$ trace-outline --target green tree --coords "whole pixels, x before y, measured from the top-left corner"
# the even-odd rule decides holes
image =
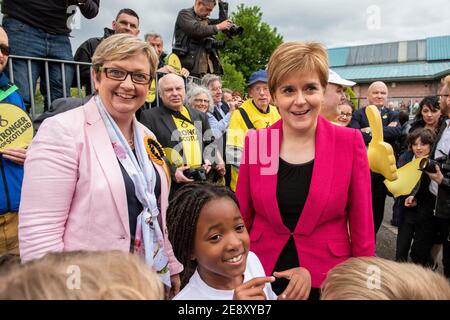
[[[236,70],[236,66],[234,64],[230,63],[229,58],[225,56],[222,60],[223,70],[224,68],[224,73],[222,77],[223,86],[224,88],[228,88],[234,91],[239,91],[242,95],[242,90],[244,89],[246,85],[246,81],[243,75],[240,71]]]
[[[245,79],[248,79],[254,71],[265,68],[272,53],[283,41],[283,37],[278,33],[276,28],[271,28],[271,26],[262,21],[262,14],[261,9],[257,6],[247,6],[240,4],[235,12],[231,13],[231,19],[235,24],[244,28],[244,33],[240,36],[235,36],[231,39],[221,32],[216,39],[225,41],[225,47],[221,52],[221,56],[228,64],[236,66],[236,71],[241,72]],[[224,77],[228,76],[225,71]]]

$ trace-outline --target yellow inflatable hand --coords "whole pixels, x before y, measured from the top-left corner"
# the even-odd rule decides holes
[[[371,171],[383,175],[387,180],[392,181],[396,180],[398,177],[395,157],[392,146],[384,141],[383,136],[383,127],[380,113],[377,107],[373,105],[367,106],[365,111],[367,116],[372,133],[372,138],[368,148],[368,158]]]
[[[394,181],[389,181],[386,179],[384,183],[391,194],[395,197],[403,196],[411,194],[412,191],[419,181],[423,172],[419,170],[419,165],[420,161],[427,157],[422,157],[414,160],[402,167],[398,169],[398,179]]]

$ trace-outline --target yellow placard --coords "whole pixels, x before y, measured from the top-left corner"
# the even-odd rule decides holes
[[[392,146],[388,143],[384,142],[383,135],[383,127],[380,113],[377,107],[373,105],[368,105],[365,110],[372,133],[372,138],[368,148],[368,158],[371,171],[383,175],[387,180],[392,181],[396,180],[398,177],[395,157]]]
[[[181,62],[179,58],[176,54],[172,53],[168,55],[166,59],[168,65],[173,67],[177,73],[177,74],[181,74],[181,71],[182,67]]]
[[[34,131],[32,122],[28,114],[19,107],[13,104],[7,103],[0,103],[0,152],[8,148],[24,148],[28,147],[32,140]]]
[[[155,101],[156,97],[156,79],[153,79],[151,83],[147,94],[146,101],[146,102],[151,103],[153,103]]]
[[[414,160],[402,167],[398,169],[398,179],[394,181],[390,181],[386,179],[384,182],[386,186],[389,191],[394,197],[405,196],[410,194],[419,181],[423,172],[419,170],[419,165],[420,161],[427,157],[422,157]]]

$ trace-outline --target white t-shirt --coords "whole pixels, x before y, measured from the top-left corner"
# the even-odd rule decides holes
[[[174,300],[232,300],[233,298],[234,290],[223,290],[215,289],[207,285],[201,278],[197,270],[191,277],[188,284],[174,297]],[[254,253],[250,251],[247,258],[246,269],[244,273],[244,283],[257,277],[264,277],[266,276],[262,265],[258,258]],[[266,283],[264,290],[267,300],[276,300],[277,296],[272,290],[270,283]]]

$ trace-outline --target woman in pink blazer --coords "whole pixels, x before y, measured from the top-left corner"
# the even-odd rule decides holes
[[[326,49],[320,44],[314,43],[291,42],[281,45],[273,54],[268,64],[269,88],[282,119],[267,129],[251,131],[247,134],[236,191],[244,221],[250,233],[252,251],[256,253],[264,266],[266,274],[298,267],[306,268],[310,272],[312,289],[310,298],[318,298],[320,286],[329,270],[337,264],[353,256],[373,256],[375,248],[371,202],[370,175],[365,147],[361,134],[355,130],[333,125],[319,115],[328,78],[328,65]],[[273,284],[275,292],[280,295],[287,286],[281,278]],[[306,275],[305,281],[310,281]]]
[[[91,250],[96,251],[114,250],[131,251],[142,256],[146,263],[158,272],[162,281],[174,290],[173,294],[179,290],[179,274],[183,267],[175,258],[167,235],[166,220],[170,177],[166,173],[164,161],[156,151],[159,147],[152,133],[137,121],[133,113],[144,104],[149,84],[154,76],[158,60],[152,48],[146,43],[130,35],[121,34],[109,37],[100,44],[93,57],[93,77],[97,94],[87,104],[45,120],[31,145],[26,162],[19,218],[19,239],[21,259],[26,261],[40,257],[51,251]],[[145,144],[149,141],[153,144],[152,148]]]

